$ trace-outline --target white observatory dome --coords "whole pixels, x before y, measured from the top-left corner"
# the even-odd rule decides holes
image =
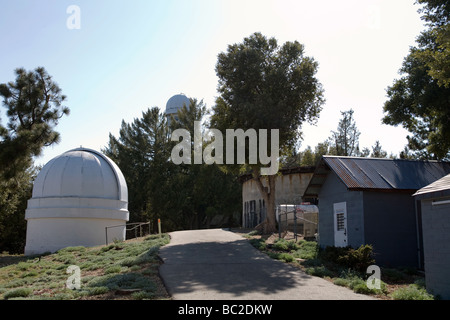
[[[101,153],[90,149],[80,148],[68,151],[49,161],[42,169],[36,178],[33,188],[32,198],[28,200],[28,205],[25,216],[27,223],[27,234],[25,254],[37,254],[47,252],[53,252],[68,246],[94,246],[103,244],[114,239],[125,240],[125,225],[129,218],[127,185],[123,174],[113,161]]]
[[[178,110],[182,108],[185,104],[187,108],[189,108],[190,102],[189,98],[187,97],[183,94],[178,94],[173,96],[167,101],[165,113],[167,115],[173,114],[176,114]]]

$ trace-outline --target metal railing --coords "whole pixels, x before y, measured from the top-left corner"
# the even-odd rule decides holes
[[[305,217],[305,215],[295,209],[288,211],[286,207],[285,211],[278,212],[278,224],[279,238],[282,238],[282,234],[284,234],[283,238],[285,238],[289,231],[293,233],[293,236],[296,242],[298,240],[298,236],[301,236],[305,238],[315,238],[315,230],[310,229],[316,229],[319,221],[314,221]]]
[[[106,245],[110,244],[109,243],[108,236],[108,229],[121,227],[125,227],[125,233],[126,231],[125,239],[133,239],[127,237],[127,232],[135,231],[134,232],[134,238],[138,238],[138,230],[139,232],[139,237],[141,237],[147,234],[150,234],[150,231],[151,227],[150,222],[139,222],[135,223],[131,223],[125,224],[106,227],[105,226],[105,231]],[[142,227],[146,225],[148,225],[148,231],[149,232],[145,233],[145,228]],[[132,226],[131,228],[127,228],[127,226]]]

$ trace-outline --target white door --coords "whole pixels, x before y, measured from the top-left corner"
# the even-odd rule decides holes
[[[344,247],[348,245],[347,240],[347,221],[346,202],[341,202],[339,203],[334,203],[333,206],[334,229],[334,239],[336,247]]]

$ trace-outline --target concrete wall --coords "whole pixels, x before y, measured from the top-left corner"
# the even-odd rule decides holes
[[[432,205],[432,199],[423,199],[421,203],[422,221],[423,237],[426,286],[429,291],[436,295],[440,295],[442,299],[450,299],[450,204]],[[440,200],[450,200],[450,198],[441,198]]]
[[[276,181],[276,204],[300,204],[302,201],[301,195],[302,196],[314,172],[308,172],[306,173],[293,173],[282,175],[278,175]],[[242,216],[243,225],[245,228],[245,213],[251,210],[257,213],[256,224],[260,223],[263,218],[263,213],[265,210],[265,205],[262,194],[260,192],[254,180],[250,179],[242,183],[242,199],[243,203]],[[267,181],[263,181],[264,186],[268,185]]]
[[[115,240],[125,240],[126,221],[122,220],[102,219],[78,218],[73,219],[65,218],[52,218],[36,219],[32,218],[27,220],[27,231],[26,238],[25,255],[41,254],[47,252],[53,253],[62,248],[74,246],[82,246],[89,247],[101,245],[105,245],[106,241],[106,236],[105,227],[119,226],[121,227],[108,228],[107,234],[109,244]]]
[[[348,191],[347,188],[340,180],[334,172],[330,172],[321,188],[319,195],[319,245],[322,247],[331,246],[335,246],[334,237],[334,222],[333,203],[346,202],[347,216],[347,237],[348,245],[356,248],[363,244],[364,242],[363,200],[362,191]]]
[[[363,201],[364,205],[364,215],[365,243],[373,245],[375,256],[377,263],[384,266],[397,267],[403,266],[418,267],[419,263],[417,233],[414,200],[410,193],[386,192],[364,191]]]

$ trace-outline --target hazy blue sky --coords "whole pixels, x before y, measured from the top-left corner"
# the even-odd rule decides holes
[[[398,154],[406,143],[406,130],[381,124],[383,103],[386,99],[386,89],[398,75],[403,59],[424,26],[413,0],[323,0],[319,1],[285,0],[141,0],[122,1],[116,0],[0,0],[0,50],[0,83],[14,80],[14,68],[21,67],[31,70],[39,66],[44,66],[68,98],[66,104],[71,110],[71,114],[61,120],[56,130],[60,132],[62,140],[58,146],[47,148],[37,162],[43,164],[55,156],[80,145],[98,150],[107,145],[109,132],[117,136],[122,119],[129,122],[138,117],[149,107],[157,106],[164,110],[167,100],[174,94],[182,93],[205,102],[208,108],[212,106],[217,95],[217,80],[215,69],[218,54],[227,49],[227,45],[240,42],[246,37],[257,31],[282,43],[296,40],[305,45],[306,55],[314,57],[319,63],[318,77],[324,88],[326,101],[316,126],[304,125],[304,138],[301,149],[324,141],[337,126],[341,111],[353,108],[357,126],[361,132],[360,147],[371,147],[378,139],[386,151]],[[80,7],[80,29],[69,29],[66,24],[71,15],[65,11],[71,4]],[[3,125],[6,120],[2,109]]]

